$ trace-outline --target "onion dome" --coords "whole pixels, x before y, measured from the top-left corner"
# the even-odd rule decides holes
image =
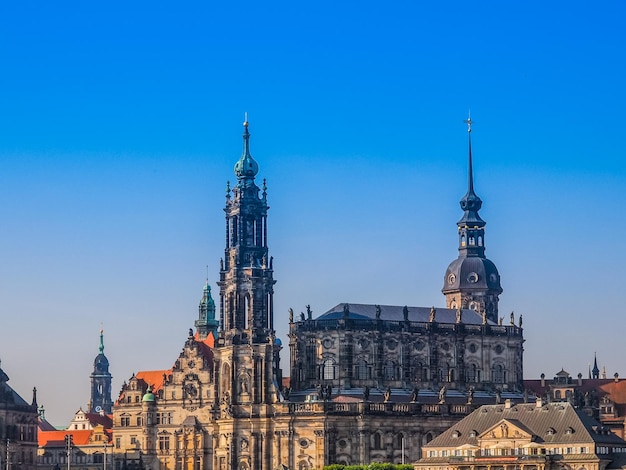
[[[243,140],[243,149],[241,157],[234,166],[234,170],[235,174],[239,180],[244,179],[253,179],[257,174],[259,170],[259,165],[253,158],[250,153],[249,146],[249,141],[250,135],[248,129],[247,115],[244,124],[243,122],[244,127]]]

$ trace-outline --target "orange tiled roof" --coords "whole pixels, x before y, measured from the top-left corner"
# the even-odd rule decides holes
[[[196,341],[202,343],[206,345],[210,348],[214,348],[214,345],[215,339],[212,331],[210,331],[207,336],[206,340],[201,340],[198,332],[195,333],[194,338]]]
[[[609,394],[612,401],[617,404],[626,404],[626,380],[620,380],[616,383],[614,380],[599,387],[601,390]]]
[[[73,437],[73,441],[76,446],[83,446],[89,444],[89,438],[93,431],[91,430],[57,430],[53,431],[38,431],[38,446],[43,447],[47,445],[54,446],[64,445],[65,436],[69,434]]]
[[[141,371],[136,374],[136,378],[143,381],[146,384],[152,387],[152,392],[155,393],[159,391],[163,386],[163,375],[170,376],[172,372],[171,368],[167,370],[145,371]]]

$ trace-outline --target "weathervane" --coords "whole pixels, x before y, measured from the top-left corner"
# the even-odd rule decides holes
[[[466,120],[462,121],[467,124],[468,128],[468,133],[471,133],[471,127],[472,121],[470,116],[470,112],[468,110],[468,118]]]

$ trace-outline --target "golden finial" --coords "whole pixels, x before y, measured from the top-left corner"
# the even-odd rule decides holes
[[[244,114],[244,124],[243,122],[244,127],[248,127],[248,114],[246,111]]]
[[[468,127],[468,133],[471,133],[472,130],[471,129],[472,120],[471,119],[470,112],[468,109],[468,117],[465,121],[464,119],[464,123],[466,123]]]

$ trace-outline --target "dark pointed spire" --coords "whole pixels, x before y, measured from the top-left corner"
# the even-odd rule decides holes
[[[482,206],[482,201],[474,190],[473,172],[472,149],[471,134],[472,130],[471,127],[472,121],[469,115],[468,119],[464,121],[468,126],[468,188],[467,192],[463,197],[460,202],[461,207],[464,212],[462,219],[458,223],[459,226],[464,225],[462,226],[470,225],[474,227],[482,227],[486,224],[481,218],[478,212]]]
[[[597,358],[596,353],[594,353],[594,365],[592,371],[592,378],[597,379],[599,378],[600,372],[599,367],[598,369]]]

